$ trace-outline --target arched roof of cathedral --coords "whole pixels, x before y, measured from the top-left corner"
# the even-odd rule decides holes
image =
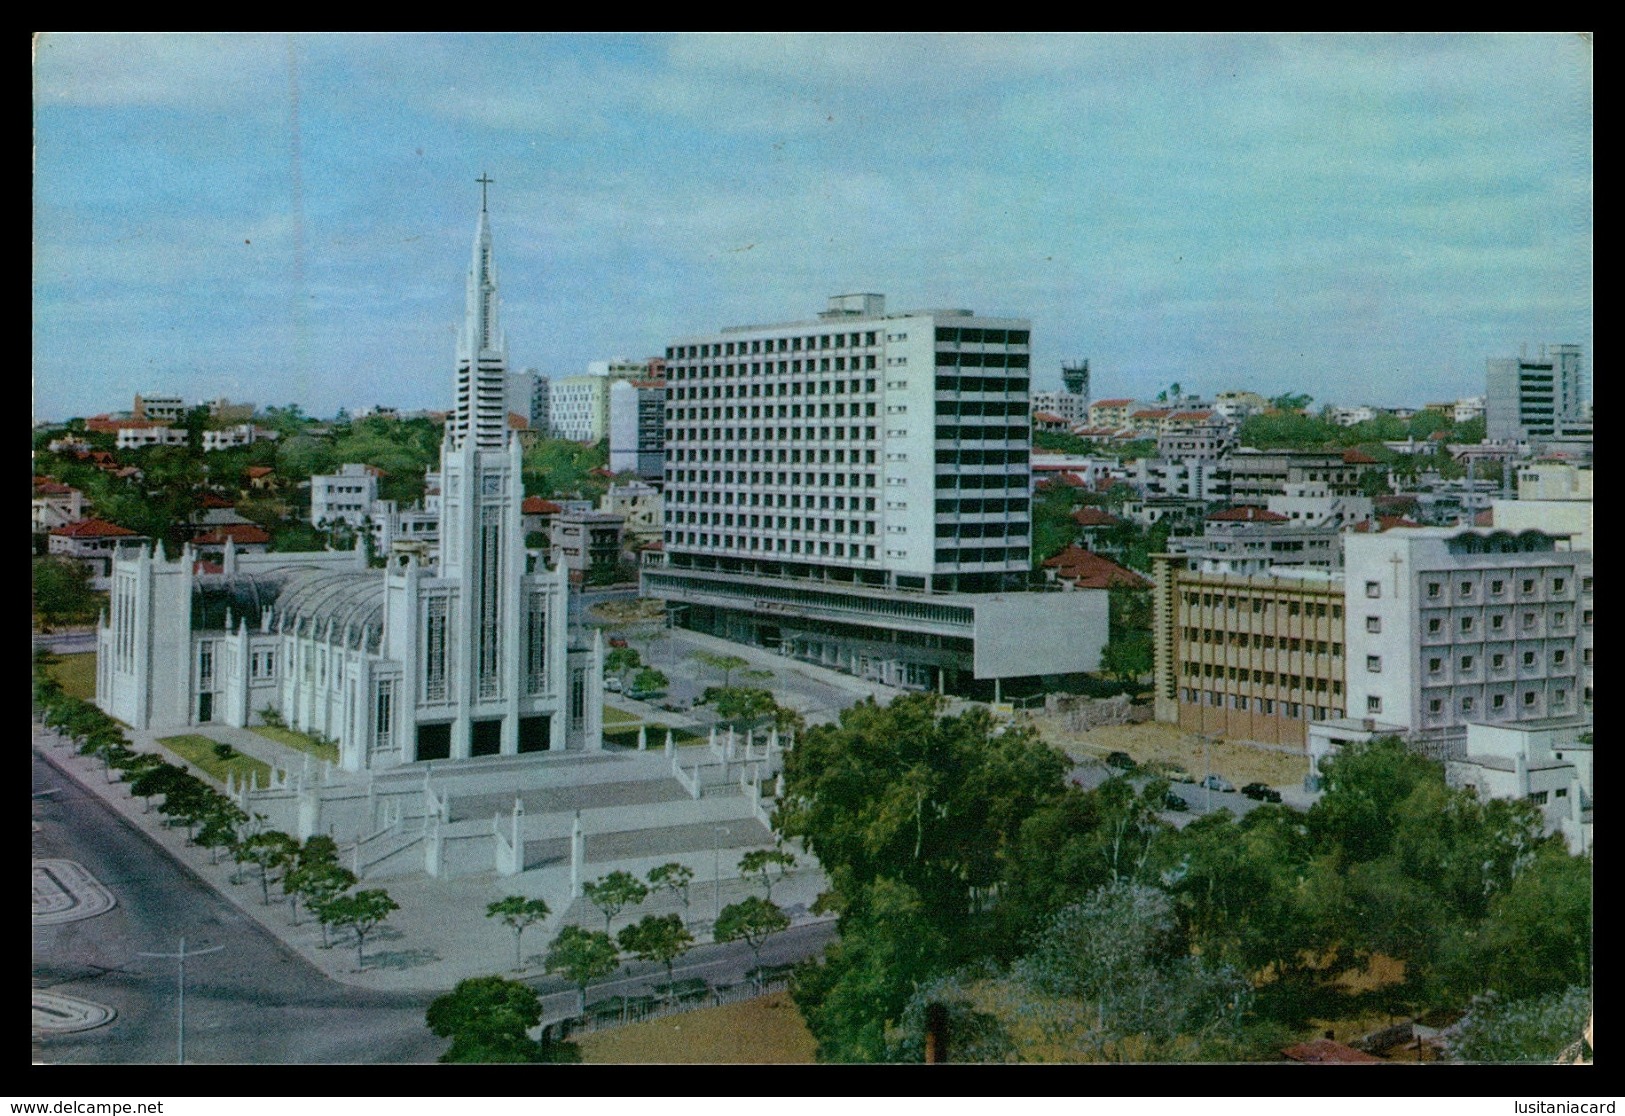
[[[264,611],[275,603],[286,582],[295,573],[290,569],[273,569],[255,573],[219,574],[201,574],[194,579],[191,604],[191,626],[193,630],[221,630],[226,627],[228,611],[233,628],[245,619],[251,629],[259,629]]]
[[[289,581],[275,602],[275,620],[278,631],[340,641],[347,647],[375,651],[381,646],[384,610],[384,579],[378,571],[356,572],[310,571]]]

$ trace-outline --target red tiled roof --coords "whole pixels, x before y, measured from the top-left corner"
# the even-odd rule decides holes
[[[1126,398],[1122,399],[1111,399],[1101,400],[1091,405],[1091,410],[1097,407],[1105,408],[1108,407],[1118,407],[1130,405],[1135,401],[1131,399]]]
[[[271,535],[256,524],[228,524],[219,526],[207,533],[196,538],[194,542],[201,545],[224,545],[228,538],[239,545],[268,544],[271,540]]]
[[[194,574],[214,574],[216,575],[224,573],[224,567],[217,563],[200,559],[194,562]]]
[[[1209,514],[1206,518],[1210,521],[1235,522],[1255,522],[1262,523],[1289,522],[1288,517],[1261,507],[1247,505],[1228,508]]]
[[[522,514],[529,515],[548,515],[559,514],[563,510],[561,506],[538,496],[525,497],[522,503]]]
[[[274,474],[274,468],[267,466],[250,466],[245,471],[246,475],[251,478],[255,479],[269,475]]]
[[[1382,1059],[1342,1043],[1323,1038],[1285,1048],[1282,1052],[1285,1057],[1294,1061],[1317,1064],[1384,1064]]]
[[[213,492],[208,492],[203,495],[199,505],[204,508],[235,508],[234,502]]]
[[[1140,575],[1078,546],[1073,545],[1042,563],[1045,568],[1055,569],[1059,578],[1072,582],[1079,588],[1107,589],[1113,584],[1121,584],[1134,589],[1150,588],[1151,583]]]
[[[1073,512],[1071,518],[1077,525],[1085,527],[1108,526],[1115,526],[1120,525],[1122,521],[1104,510],[1093,507],[1084,507]]]
[[[663,540],[655,539],[640,548],[643,551],[654,551],[656,552],[665,550]]]
[[[529,419],[525,416],[516,412],[509,412],[507,415],[507,427],[512,430],[529,430]]]
[[[52,529],[49,534],[60,536],[81,538],[102,537],[137,537],[135,532],[104,520],[92,517]]]
[[[1214,412],[1210,410],[1177,411],[1168,416],[1171,421],[1179,421],[1208,420],[1213,417]]]
[[[1130,416],[1131,419],[1147,419],[1154,418],[1161,419],[1169,417],[1173,412],[1165,408],[1154,408],[1135,411]]]
[[[1046,423],[1063,423],[1067,421],[1064,417],[1047,411],[1033,412],[1032,419],[1035,423],[1041,422]]]
[[[70,486],[51,480],[35,480],[32,493],[36,496],[68,495],[77,491]]]
[[[1343,462],[1346,464],[1378,464],[1379,462],[1374,458],[1357,449],[1346,450],[1343,456]]]

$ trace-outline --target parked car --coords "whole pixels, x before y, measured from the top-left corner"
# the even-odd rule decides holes
[[[633,700],[648,700],[662,696],[667,691],[661,690],[646,690],[633,689],[626,691],[626,696]]]
[[[1164,809],[1176,812],[1183,812],[1189,810],[1189,804],[1180,796],[1170,790],[1164,793]]]
[[[1157,773],[1172,783],[1196,784],[1196,777],[1180,765],[1165,761],[1154,766]]]
[[[607,676],[604,681],[604,687],[608,692],[618,693],[622,692],[623,687],[621,679],[615,676]]]
[[[1236,788],[1224,778],[1216,774],[1210,773],[1202,780],[1200,785],[1206,789],[1223,792],[1234,792]]]
[[[1249,798],[1265,802],[1280,803],[1282,798],[1280,793],[1267,785],[1260,782],[1256,782],[1245,785],[1240,792]]]
[[[1130,771],[1134,770],[1137,765],[1133,758],[1123,751],[1111,751],[1105,760],[1105,764],[1110,767]]]

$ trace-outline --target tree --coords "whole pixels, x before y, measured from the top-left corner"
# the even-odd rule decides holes
[[[692,869],[678,862],[670,862],[651,869],[646,878],[651,888],[658,890],[669,890],[680,899],[686,912],[689,906],[689,890],[695,874]]]
[[[1269,399],[1271,409],[1286,412],[1304,412],[1312,402],[1312,397],[1308,394],[1288,392]]]
[[[538,992],[523,983],[494,976],[462,979],[451,992],[439,997],[428,1006],[425,1019],[430,1031],[439,1037],[452,1039],[451,1048],[438,1059],[443,1063],[530,1063],[542,1060],[540,1047],[527,1033],[541,1022],[542,1008]]]
[[[329,905],[358,883],[358,876],[334,862],[319,861],[297,868],[296,891],[322,927],[323,948],[329,948],[329,921],[324,915]]]
[[[692,653],[691,657],[721,674],[723,678],[723,689],[730,687],[733,673],[749,666],[749,661],[737,655],[725,655],[708,652],[699,651]]]
[[[225,796],[216,796],[203,818],[196,840],[198,844],[211,850],[211,863],[218,863],[220,850],[232,847],[237,841],[239,829],[250,820],[248,814]]]
[[[613,918],[626,906],[641,904],[648,896],[649,888],[629,872],[620,869],[583,886],[584,895],[604,914],[606,921],[605,934],[609,932]]]
[[[266,831],[251,835],[239,844],[234,854],[239,863],[254,864],[259,870],[259,875],[262,885],[262,901],[264,905],[269,905],[269,890],[270,874],[278,868],[293,861],[297,854],[299,844],[289,835],[279,831]]]
[[[605,657],[605,670],[614,675],[621,678],[623,682],[627,673],[642,666],[641,657],[638,651],[630,647],[612,648]]]
[[[546,955],[544,966],[548,973],[559,973],[579,989],[579,1012],[586,1013],[586,989],[594,981],[610,975],[619,967],[619,954],[614,942],[606,932],[588,931],[578,926],[570,925],[564,927],[555,938]]]
[[[48,555],[33,558],[32,570],[33,607],[45,625],[50,626],[94,616],[104,599],[91,588],[91,575],[88,568],[76,560],[58,555]]]
[[[137,775],[130,783],[132,795],[142,798],[150,803],[150,799],[159,795],[167,795],[185,779],[189,778],[183,768],[164,762]]]
[[[790,920],[783,910],[769,900],[751,896],[740,902],[724,907],[718,917],[713,934],[718,943],[744,940],[752,950],[758,969],[760,968],[760,950],[768,937],[790,926]]]
[[[708,688],[706,694],[720,721],[742,728],[748,723],[773,714],[778,707],[770,691],[764,689],[744,687],[725,687],[720,689]]]
[[[356,935],[358,952],[358,968],[364,969],[364,942],[366,935],[386,920],[390,912],[399,909],[398,905],[383,889],[369,889],[347,896],[340,896],[325,904],[320,917],[334,926],[351,929]]]
[[[695,943],[679,915],[674,913],[664,916],[646,915],[638,923],[623,927],[618,936],[619,945],[622,951],[633,954],[641,960],[662,963],[666,968],[668,997],[673,983],[673,968],[675,961]]]
[[[1511,1001],[1492,993],[1475,1001],[1457,1027],[1450,1051],[1458,1061],[1479,1063],[1555,1063],[1559,1055],[1582,1038],[1592,1012],[1590,988],[1573,986],[1526,998]]]
[[[638,671],[633,680],[632,689],[638,693],[658,693],[666,690],[669,684],[669,680],[665,674],[651,667],[647,667]]]
[[[539,898],[531,899],[516,895],[511,895],[487,905],[486,917],[499,919],[515,933],[515,969],[522,968],[521,942],[523,932],[527,927],[548,917],[551,912],[547,903]]]
[[[763,883],[767,900],[771,903],[771,888],[776,876],[781,878],[798,863],[793,854],[780,849],[750,850],[742,856],[738,866],[741,875],[758,875]]]

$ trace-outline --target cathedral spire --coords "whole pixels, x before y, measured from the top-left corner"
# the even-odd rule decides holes
[[[499,325],[499,301],[488,214],[488,187],[494,180],[483,174],[477,181],[481,186],[481,207],[477,221],[466,291],[466,315],[457,350],[456,407],[447,431],[458,446],[471,435],[480,449],[502,449],[506,435],[505,381],[507,376],[505,339]]]

